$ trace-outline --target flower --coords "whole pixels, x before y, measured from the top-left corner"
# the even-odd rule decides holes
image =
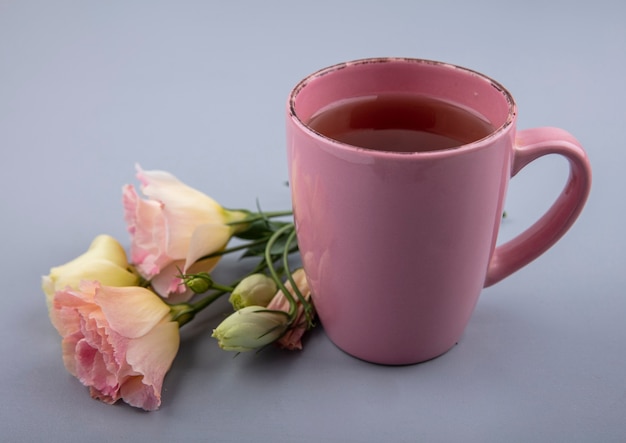
[[[242,352],[260,348],[273,342],[279,338],[285,331],[288,326],[289,321],[289,317],[285,312],[279,311],[272,311],[260,306],[247,306],[235,312],[225,319],[213,332],[212,337],[216,338],[220,347],[225,350]]]
[[[281,348],[292,350],[302,350],[301,338],[309,327],[309,321],[306,314],[306,310],[305,306],[299,298],[295,295],[295,290],[292,286],[291,282],[287,281],[284,286],[289,292],[296,303],[297,307],[295,318],[290,328],[277,340],[276,344]],[[293,272],[292,277],[298,290],[308,305],[312,306],[310,303],[311,293],[304,269],[300,268]],[[268,309],[288,312],[290,308],[290,303],[283,291],[278,291],[266,308]]]
[[[273,279],[265,274],[255,273],[244,278],[235,288],[229,297],[229,301],[236,311],[247,306],[266,306],[273,297],[277,290],[277,286]]]
[[[123,189],[124,212],[128,230],[131,235],[131,259],[143,277],[150,279],[153,287],[160,295],[167,297],[171,294],[178,294],[180,300],[188,300],[193,293],[183,285],[179,276],[181,272],[186,273],[209,272],[218,262],[220,256],[198,261],[203,257],[223,249],[238,228],[228,223],[243,220],[248,214],[243,211],[232,211],[225,209],[214,200],[203,193],[186,185],[169,173],[162,171],[144,171],[137,167],[137,177],[141,183],[141,190],[148,199],[140,199],[132,185],[126,185]]]
[[[49,308],[51,307],[53,296],[55,292],[66,288],[77,289],[81,280],[95,280],[106,286],[133,286],[138,284],[139,276],[130,271],[125,251],[116,239],[107,235],[99,235],[94,239],[86,252],[66,264],[51,268],[49,275],[42,277],[42,286]]]
[[[92,397],[111,404],[121,399],[130,405],[148,410],[156,410],[160,405],[163,380],[177,353],[179,345],[179,332],[178,323],[170,320],[170,308],[156,294],[142,287],[108,287],[94,281],[83,281],[77,290],[68,288],[55,293],[50,314],[51,321],[62,337],[63,360],[67,370],[89,388]]]

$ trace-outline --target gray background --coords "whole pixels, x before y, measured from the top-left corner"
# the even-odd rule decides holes
[[[377,442],[381,441],[584,442],[626,442],[626,323],[623,167],[625,162],[626,8],[622,1],[336,1],[129,1],[0,1],[0,211],[2,305],[0,321],[0,440],[5,441],[255,441]],[[331,345],[320,327],[307,337],[303,352],[290,354],[274,350],[237,356],[219,350],[210,333],[227,308],[222,302],[184,330],[182,348],[165,382],[162,409],[148,414],[123,405],[109,406],[90,399],[86,388],[64,371],[59,336],[49,323],[39,276],[83,252],[96,234],[109,233],[128,245],[121,205],[121,185],[134,182],[135,161],[147,169],[165,169],[229,207],[254,207],[257,197],[268,211],[290,206],[284,140],[284,102],[291,87],[306,74],[337,62],[372,56],[402,56],[436,59],[470,67],[501,81],[518,100],[521,128],[550,125],[569,129],[586,147],[594,170],[594,185],[588,205],[576,225],[551,251],[509,278],[484,292],[460,345],[440,358],[414,367],[383,367],[354,360]],[[567,172],[566,162],[557,156],[533,163],[511,182],[501,239],[510,238],[539,216],[562,188]],[[218,273],[225,279],[238,268],[232,259]]]

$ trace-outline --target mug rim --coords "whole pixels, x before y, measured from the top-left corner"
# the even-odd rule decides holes
[[[499,137],[510,128],[514,126],[517,114],[517,105],[512,95],[502,84],[488,76],[475,70],[451,63],[427,59],[404,57],[372,57],[337,63],[320,69],[310,74],[299,81],[289,94],[288,101],[288,115],[301,129],[313,136],[321,139],[326,143],[330,143],[338,148],[354,152],[359,152],[371,155],[392,156],[399,155],[404,157],[409,156],[437,156],[448,155],[452,152],[456,152],[477,149],[488,144],[494,139]],[[298,94],[310,83],[319,78],[353,66],[375,63],[412,63],[435,66],[450,70],[456,70],[481,79],[487,82],[499,92],[507,102],[508,112],[506,118],[502,124],[496,127],[486,136],[475,141],[444,149],[428,151],[387,151],[368,148],[354,145],[339,141],[315,130],[304,121],[300,117],[296,111],[296,102]]]

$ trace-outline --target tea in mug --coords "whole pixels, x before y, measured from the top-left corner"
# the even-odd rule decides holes
[[[404,152],[416,152],[433,151],[453,148],[477,141],[491,134],[495,129],[491,123],[480,115],[452,103],[424,95],[401,93],[388,93],[380,95],[359,97],[348,99],[332,104],[313,115],[308,124],[313,130],[337,141],[357,147],[383,151]]]

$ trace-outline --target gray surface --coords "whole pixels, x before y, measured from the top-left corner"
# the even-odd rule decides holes
[[[145,441],[351,441],[626,442],[626,320],[623,166],[625,162],[626,8],[624,2],[412,2],[388,1],[245,2],[205,1],[155,2],[37,2],[0,0],[0,106],[2,279],[0,440],[5,441]],[[443,357],[421,365],[393,368],[366,364],[337,351],[320,328],[309,336],[303,352],[293,355],[272,351],[235,357],[219,350],[209,334],[225,307],[219,304],[185,332],[183,346],[165,383],[162,409],[145,414],[123,405],[111,407],[90,399],[87,390],[62,368],[59,337],[49,323],[39,277],[82,252],[95,235],[106,232],[129,244],[122,217],[120,187],[133,180],[135,161],[147,169],[166,169],[230,207],[253,207],[257,196],[267,210],[288,208],[283,107],[287,92],[300,78],[317,69],[343,60],[388,55],[428,58],[460,64],[490,75],[508,87],[520,104],[520,128],[551,124],[570,130],[587,148],[594,170],[594,185],[589,203],[579,221],[557,246],[520,272],[484,292],[462,342]],[[523,171],[511,184],[502,239],[518,233],[546,208],[565,181],[565,161],[548,157]]]

